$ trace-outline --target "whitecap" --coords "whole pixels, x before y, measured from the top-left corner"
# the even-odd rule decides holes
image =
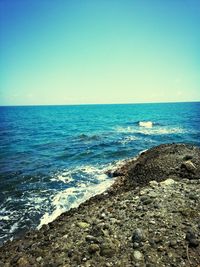
[[[143,127],[117,127],[116,130],[117,132],[124,133],[140,134],[149,135],[159,135],[176,134],[181,134],[186,132],[186,130],[180,127],[171,127],[173,128],[167,127],[157,127],[153,128]]]
[[[153,122],[151,121],[140,121],[139,124],[140,127],[151,128],[153,127]]]

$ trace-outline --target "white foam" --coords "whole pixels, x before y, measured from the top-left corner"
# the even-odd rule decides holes
[[[113,182],[112,180],[108,179],[99,184],[88,186],[90,187],[81,186],[78,188],[72,187],[74,188],[69,188],[56,194],[54,198],[52,203],[55,208],[53,212],[51,213],[45,213],[40,220],[40,223],[37,228],[39,229],[43,226],[42,225],[50,223],[63,213],[71,208],[73,208],[77,207],[83,202],[95,195],[103,193]]]
[[[140,121],[139,124],[140,127],[151,128],[153,127],[153,122],[151,121]]]
[[[16,229],[17,231],[18,227],[18,222],[15,222],[11,227],[9,233],[11,233],[15,232]]]
[[[126,137],[122,140],[119,142],[122,144],[127,144],[133,141],[135,141],[139,139],[138,137],[133,136],[129,136],[127,137]]]
[[[63,171],[62,173],[56,174],[53,178],[52,176],[51,181],[60,181],[66,184],[72,182],[73,180],[69,171]]]
[[[116,130],[117,132],[124,133],[135,133],[136,132],[135,129],[129,126],[127,127],[117,127]]]
[[[116,128],[117,133],[118,132],[125,133],[139,134],[150,135],[159,135],[176,134],[185,133],[185,130],[183,128],[177,127],[170,128],[170,127],[155,127],[150,128],[140,127],[141,128],[135,127],[120,127]]]

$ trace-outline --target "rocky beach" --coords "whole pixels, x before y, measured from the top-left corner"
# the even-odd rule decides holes
[[[115,179],[113,186],[102,194],[96,196],[81,204],[78,208],[72,209],[63,214],[54,221],[38,230],[28,232],[25,236],[13,241],[9,241],[0,248],[0,266],[4,267],[13,266],[24,267],[33,266],[54,267],[58,266],[71,267],[109,267],[113,266],[120,267],[163,267],[167,266],[176,267],[189,266],[200,267],[200,162],[200,148],[183,144],[170,144],[157,146],[142,153],[135,159],[128,160],[123,166],[114,171],[110,170],[107,174]]]

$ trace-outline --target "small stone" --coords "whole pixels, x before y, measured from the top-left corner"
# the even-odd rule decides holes
[[[184,161],[187,161],[192,159],[194,157],[191,155],[185,155],[183,158]]]
[[[41,262],[42,261],[42,257],[41,256],[37,258],[36,259],[37,262]]]
[[[146,240],[146,237],[144,231],[141,229],[138,228],[134,230],[132,237],[132,241],[133,243],[135,242],[139,243]]]
[[[77,224],[80,228],[84,229],[89,228],[90,224],[89,224],[85,222],[78,222]]]
[[[95,237],[91,235],[87,235],[85,238],[87,242],[92,242],[90,243],[94,242],[92,243],[98,243],[98,239]]]
[[[186,234],[186,239],[188,242],[190,247],[197,247],[199,245],[199,241],[196,236],[192,229],[189,229]]]
[[[169,244],[170,247],[175,247],[177,245],[177,241],[175,240],[171,240]]]
[[[115,255],[116,250],[114,245],[110,243],[106,243],[102,244],[100,252],[100,253],[101,256],[110,257],[108,258],[113,257],[114,253]]]
[[[136,250],[133,252],[134,259],[137,261],[139,261],[143,260],[143,255],[140,251]]]
[[[166,179],[165,181],[160,182],[160,184],[162,187],[169,186],[170,186],[176,183],[173,179],[169,178],[170,179]]]
[[[150,197],[146,196],[142,196],[140,199],[144,205],[147,205],[152,203],[152,199]]]
[[[191,193],[188,195],[189,199],[194,200],[198,200],[199,199],[198,195],[194,193]]]
[[[149,183],[152,188],[154,188],[158,186],[158,182],[154,180],[152,181],[149,182]]]
[[[30,264],[27,258],[23,257],[20,257],[18,261],[17,262],[17,266],[22,267],[29,267],[30,265]]]
[[[133,248],[139,248],[140,246],[140,244],[136,242],[133,243]]]
[[[89,253],[93,254],[101,250],[100,249],[100,248],[98,244],[91,244],[88,249]]]
[[[189,172],[194,173],[196,172],[196,166],[189,160],[181,164],[181,169],[185,169]]]

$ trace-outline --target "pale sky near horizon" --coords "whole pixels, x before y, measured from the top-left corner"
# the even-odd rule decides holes
[[[183,101],[200,101],[200,0],[170,0],[166,1],[154,0],[69,0],[0,0],[0,105],[70,104],[111,103],[158,102]]]

